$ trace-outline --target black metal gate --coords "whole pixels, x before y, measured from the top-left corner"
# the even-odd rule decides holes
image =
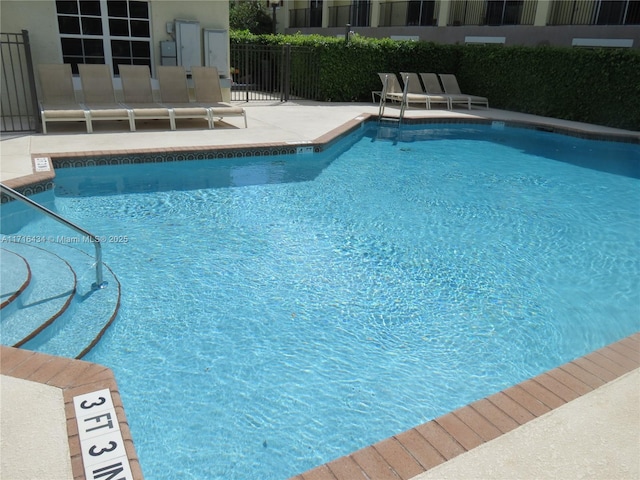
[[[20,33],[0,33],[1,60],[2,64],[1,79],[1,91],[0,120],[2,132],[12,132],[35,131],[40,128],[34,74],[28,34],[25,29]]]
[[[246,44],[232,44],[230,49],[231,57],[231,100],[236,101],[247,101],[264,100],[287,101],[297,99],[306,99],[315,100],[318,96],[318,88],[319,64],[312,47],[292,46],[288,44],[282,46]]]

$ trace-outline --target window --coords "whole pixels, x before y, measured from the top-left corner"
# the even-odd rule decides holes
[[[517,25],[521,23],[520,21],[524,0],[490,0],[487,2],[486,19],[486,25]]]
[[[640,24],[640,1],[636,0],[601,0],[598,5],[596,18],[594,23],[600,25],[626,25]]]
[[[56,5],[57,17],[64,62],[70,64],[74,73],[78,73],[78,64],[112,64],[114,74],[119,74],[119,64],[147,65],[151,67],[151,37],[149,6],[148,1],[118,0],[57,0]]]
[[[434,18],[435,2],[434,0],[409,0],[407,7],[407,12],[406,25],[411,26],[413,25],[428,26],[436,24],[436,19]]]

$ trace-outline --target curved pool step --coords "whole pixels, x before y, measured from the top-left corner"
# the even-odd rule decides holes
[[[21,255],[1,247],[0,252],[0,262],[2,266],[0,270],[0,309],[3,315],[8,315],[9,311],[4,309],[10,306],[28,286],[31,280],[31,272],[27,261]]]
[[[120,285],[117,279],[109,267],[104,265],[104,279],[109,283],[105,288],[93,290],[82,295],[76,295],[69,310],[61,317],[21,347],[26,349],[58,356],[73,358],[81,358],[95,346],[117,316],[120,304]]]
[[[0,323],[0,340],[2,344],[19,347],[50,325],[67,310],[76,292],[76,275],[70,265],[62,258],[54,253],[32,245],[17,243],[4,247],[4,249],[22,257],[28,264],[31,276],[28,286],[9,304],[17,308],[3,308]],[[5,269],[4,263],[2,269],[3,273]]]
[[[81,358],[97,343],[116,317],[119,309],[121,288],[118,280],[110,268],[103,263],[104,288],[96,289],[95,259],[88,253],[69,245],[48,242],[46,249],[29,244],[15,243],[2,248],[1,277],[4,305],[0,312],[0,343],[59,356]]]

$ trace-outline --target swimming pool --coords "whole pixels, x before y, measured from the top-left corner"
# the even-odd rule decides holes
[[[640,197],[637,146],[596,142],[519,129],[451,125],[402,129],[364,129],[328,154],[58,170],[53,203],[57,211],[94,232],[127,240],[105,246],[105,259],[123,284],[120,317],[86,359],[110,366],[115,372],[146,478],[285,478],[427,420],[638,331]],[[30,223],[23,232],[58,228],[43,220]]]

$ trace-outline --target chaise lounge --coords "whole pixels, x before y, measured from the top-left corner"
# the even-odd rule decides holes
[[[196,103],[208,107],[212,117],[212,126],[216,117],[220,119],[230,116],[243,116],[245,128],[247,128],[247,122],[246,113],[243,108],[223,102],[222,93],[218,71],[215,67],[203,67],[191,66],[192,76],[194,82],[195,96]]]
[[[88,134],[92,132],[92,128],[90,112],[81,105],[76,99],[73,84],[71,66],[68,64],[40,64],[38,70],[41,87],[42,100],[39,105],[42,124],[44,134],[47,134],[47,122],[76,122],[81,121],[85,122]]]
[[[183,66],[159,66],[157,69],[157,75],[159,83],[161,100],[162,104],[168,107],[173,111],[175,120],[182,119],[203,119],[207,121],[209,128],[214,128],[214,124],[211,109],[210,107],[190,101],[186,72]]]
[[[150,74],[148,66],[144,65],[126,65],[120,64],[119,71],[123,90],[124,102],[133,113],[134,121],[141,120],[150,120],[152,119],[169,120],[171,130],[176,130],[174,114],[172,109],[155,101],[153,97],[153,93]]]
[[[453,94],[445,93],[441,86],[437,76],[435,73],[420,73],[420,77],[424,85],[426,93],[435,94],[443,96],[449,99],[451,109],[456,104],[466,105],[470,111],[471,107],[471,102],[469,96],[465,95]]]
[[[78,66],[84,98],[84,105],[90,112],[91,121],[120,121],[125,120],[128,122],[130,131],[135,131],[135,123],[132,111],[127,106],[117,102],[115,96],[111,72],[109,66],[105,64],[79,64]]]
[[[435,103],[440,104],[444,103],[449,111],[452,108],[450,96],[440,94],[426,90],[423,90],[418,75],[415,73],[400,72],[400,76],[404,79],[409,82],[408,91],[409,94],[418,94],[425,95],[427,109],[431,109],[431,104]]]
[[[479,96],[462,93],[457,81],[456,76],[452,74],[439,74],[440,79],[442,83],[445,93],[449,94],[458,95],[463,95],[469,98],[470,105],[476,104],[479,105],[483,105],[487,108],[489,108],[489,103],[487,98]]]

